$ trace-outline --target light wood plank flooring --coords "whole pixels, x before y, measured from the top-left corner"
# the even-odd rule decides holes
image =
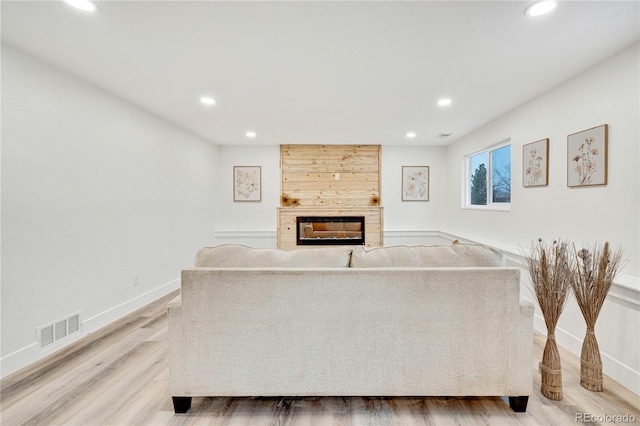
[[[166,303],[174,297],[174,293],[77,342],[68,348],[14,374],[1,381],[0,422],[3,426],[24,425],[254,425],[534,425],[570,425],[578,423],[613,424],[613,417],[588,422],[575,417],[581,413],[597,416],[634,416],[636,425],[640,420],[640,397],[605,376],[605,391],[600,393],[590,392],[579,386],[579,358],[560,348],[563,365],[564,400],[557,402],[546,399],[539,392],[540,376],[537,372],[537,365],[542,355],[544,337],[536,333],[534,354],[535,388],[526,413],[513,413],[502,397],[403,397],[399,398],[367,397],[259,398],[194,398],[191,410],[185,414],[174,415],[168,387]]]

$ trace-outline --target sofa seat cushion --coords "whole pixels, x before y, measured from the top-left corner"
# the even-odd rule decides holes
[[[229,244],[203,248],[198,251],[195,258],[194,266],[199,267],[245,267],[249,268],[260,267],[323,268],[349,267],[352,248],[345,247],[317,248],[300,249],[288,251],[275,249],[259,248],[253,248],[246,246]]]
[[[504,253],[500,250],[488,246],[471,244],[456,244],[454,245],[426,246],[394,246],[370,248],[359,246],[353,249],[350,266],[356,268],[389,267],[504,267],[506,263]]]

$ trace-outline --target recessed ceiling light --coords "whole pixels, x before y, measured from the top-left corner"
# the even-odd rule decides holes
[[[247,131],[246,134],[247,137],[250,138],[255,138],[257,136],[256,132],[252,131]]]
[[[97,8],[95,4],[88,0],[64,0],[66,3],[75,8],[83,11],[92,12],[96,10]]]
[[[452,102],[451,99],[446,98],[438,100],[437,105],[440,106],[447,106],[451,105]]]
[[[406,137],[409,138],[414,138],[416,137],[416,133],[414,132],[410,132],[406,134]]]
[[[532,17],[539,16],[546,14],[552,11],[557,5],[556,1],[540,1],[531,5],[525,10],[525,14]]]
[[[200,98],[200,102],[205,105],[215,105],[216,102],[215,99],[214,99],[210,97],[204,96]]]

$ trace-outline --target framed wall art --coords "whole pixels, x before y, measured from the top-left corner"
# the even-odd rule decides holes
[[[234,201],[246,201],[261,202],[261,166],[234,166]]]
[[[549,146],[549,139],[547,138],[538,141],[523,145],[523,187],[531,187],[548,186],[548,170],[549,160],[548,156]]]
[[[567,140],[567,187],[583,187],[603,185],[607,185],[607,153],[608,141],[607,137],[608,129],[607,123],[603,125],[568,135]]]
[[[402,166],[402,201],[429,201],[429,166]]]

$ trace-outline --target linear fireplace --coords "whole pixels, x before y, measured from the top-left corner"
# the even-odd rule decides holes
[[[296,218],[296,245],[365,245],[365,216],[344,216],[324,217],[304,216]]]

